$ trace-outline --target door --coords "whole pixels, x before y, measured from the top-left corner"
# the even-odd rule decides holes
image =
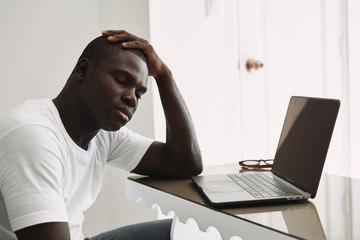
[[[239,61],[241,116],[242,148],[242,158],[270,158],[274,156],[289,100],[292,95],[337,98],[341,99],[342,104],[329,152],[326,165],[328,171],[343,174],[349,174],[349,164],[338,164],[339,160],[349,159],[348,139],[349,131],[347,126],[348,118],[348,88],[346,34],[346,22],[343,17],[346,12],[344,1],[304,0],[296,0],[292,1],[284,0],[256,0],[252,1],[244,0],[238,0],[239,26]],[[256,71],[249,72],[245,67],[250,58],[263,63],[263,67]]]

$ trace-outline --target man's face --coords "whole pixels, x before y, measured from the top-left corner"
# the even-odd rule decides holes
[[[120,50],[118,54],[104,60],[94,67],[85,81],[83,86],[85,99],[85,104],[96,127],[102,129],[110,131],[114,131],[119,129],[127,123],[131,119],[137,108],[140,98],[146,91],[148,72],[147,64],[139,57],[130,51]]]

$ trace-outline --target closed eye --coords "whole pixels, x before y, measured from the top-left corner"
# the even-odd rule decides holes
[[[114,77],[115,81],[120,84],[122,85],[126,84],[126,80],[122,78]]]

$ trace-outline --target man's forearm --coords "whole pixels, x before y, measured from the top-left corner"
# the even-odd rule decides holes
[[[170,70],[165,66],[165,70],[155,78],[157,83],[162,104],[166,120],[166,148],[170,159],[174,161],[181,161],[182,165],[187,165],[187,168],[198,169],[197,174],[202,171],[202,164],[201,155],[192,119],[185,103],[177,87]]]

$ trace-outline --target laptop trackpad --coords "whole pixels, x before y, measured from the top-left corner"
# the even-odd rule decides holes
[[[251,200],[255,198],[254,197],[226,175],[220,174],[221,175],[198,176],[192,178],[202,190],[210,201],[210,202],[219,204],[220,203],[234,202]]]
[[[231,180],[226,180],[222,181],[217,181],[205,183],[204,184],[202,187],[205,192],[213,194],[214,193],[221,193],[234,192],[245,191],[243,188],[233,181]]]
[[[216,181],[205,183],[204,182],[202,186],[204,191],[211,202],[216,203],[222,203],[231,202],[244,201],[254,199],[249,193],[236,183],[232,180],[223,180],[221,181]]]

